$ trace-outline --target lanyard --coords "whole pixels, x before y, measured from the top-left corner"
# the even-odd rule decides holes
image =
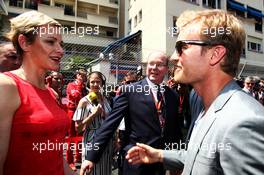
[[[164,115],[162,111],[162,106],[161,106],[163,102],[163,109],[164,107],[164,99],[162,94],[161,93],[161,98],[159,102],[158,99],[158,91],[157,94],[157,100],[155,99],[152,91],[151,90],[152,96],[155,102],[155,106],[157,111],[160,124],[161,130],[161,137],[165,136],[164,135],[164,131],[165,121],[163,114]]]
[[[157,99],[154,96],[153,92],[151,90],[152,97],[155,103],[155,107],[156,107],[157,112],[161,112],[161,104],[163,100],[163,96],[162,96],[160,101],[158,101],[158,94],[157,94]],[[158,92],[157,93],[158,93]]]

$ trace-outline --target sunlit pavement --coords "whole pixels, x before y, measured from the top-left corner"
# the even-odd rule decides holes
[[[79,174],[81,165],[81,163],[76,163],[77,173],[78,174]],[[112,175],[118,175],[118,169],[116,169],[112,171]]]

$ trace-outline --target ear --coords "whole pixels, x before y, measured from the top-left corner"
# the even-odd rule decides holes
[[[30,46],[27,41],[25,36],[21,34],[18,36],[18,42],[20,46],[24,52],[28,52],[29,50],[29,46]]]
[[[218,45],[214,47],[213,55],[212,56],[210,61],[210,65],[213,66],[220,62],[224,57],[226,54],[226,49],[225,47],[221,45]]]

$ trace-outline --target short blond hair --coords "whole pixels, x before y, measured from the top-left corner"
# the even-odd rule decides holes
[[[32,43],[35,39],[37,34],[35,31],[38,27],[45,25],[56,26],[61,27],[61,24],[57,21],[50,17],[40,12],[36,11],[30,11],[21,14],[18,16],[10,20],[11,25],[11,29],[6,35],[12,42],[17,51],[18,55],[22,56],[23,52],[23,51],[18,42],[18,36],[21,34],[25,35],[28,43]]]
[[[180,31],[185,27],[190,24],[195,23],[199,23],[201,24],[200,35],[201,39],[215,43],[220,43],[224,45],[226,49],[226,55],[223,62],[221,64],[221,69],[228,74],[234,77],[236,75],[241,54],[243,50],[245,42],[245,37],[246,35],[242,25],[241,21],[231,14],[225,11],[221,10],[205,10],[201,11],[186,11],[181,14],[178,19],[176,24]],[[213,36],[212,33],[208,31],[212,31],[212,29],[217,29],[218,33],[217,31]],[[208,32],[201,31],[203,29],[207,29]],[[220,33],[218,29],[222,29]]]

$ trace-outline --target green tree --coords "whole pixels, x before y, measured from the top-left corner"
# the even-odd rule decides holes
[[[87,63],[88,63],[94,59],[95,58],[87,57],[89,56],[77,55],[71,55],[66,58],[65,57],[62,65],[62,70],[76,70],[80,68],[82,68],[86,69],[88,68],[84,65]]]

